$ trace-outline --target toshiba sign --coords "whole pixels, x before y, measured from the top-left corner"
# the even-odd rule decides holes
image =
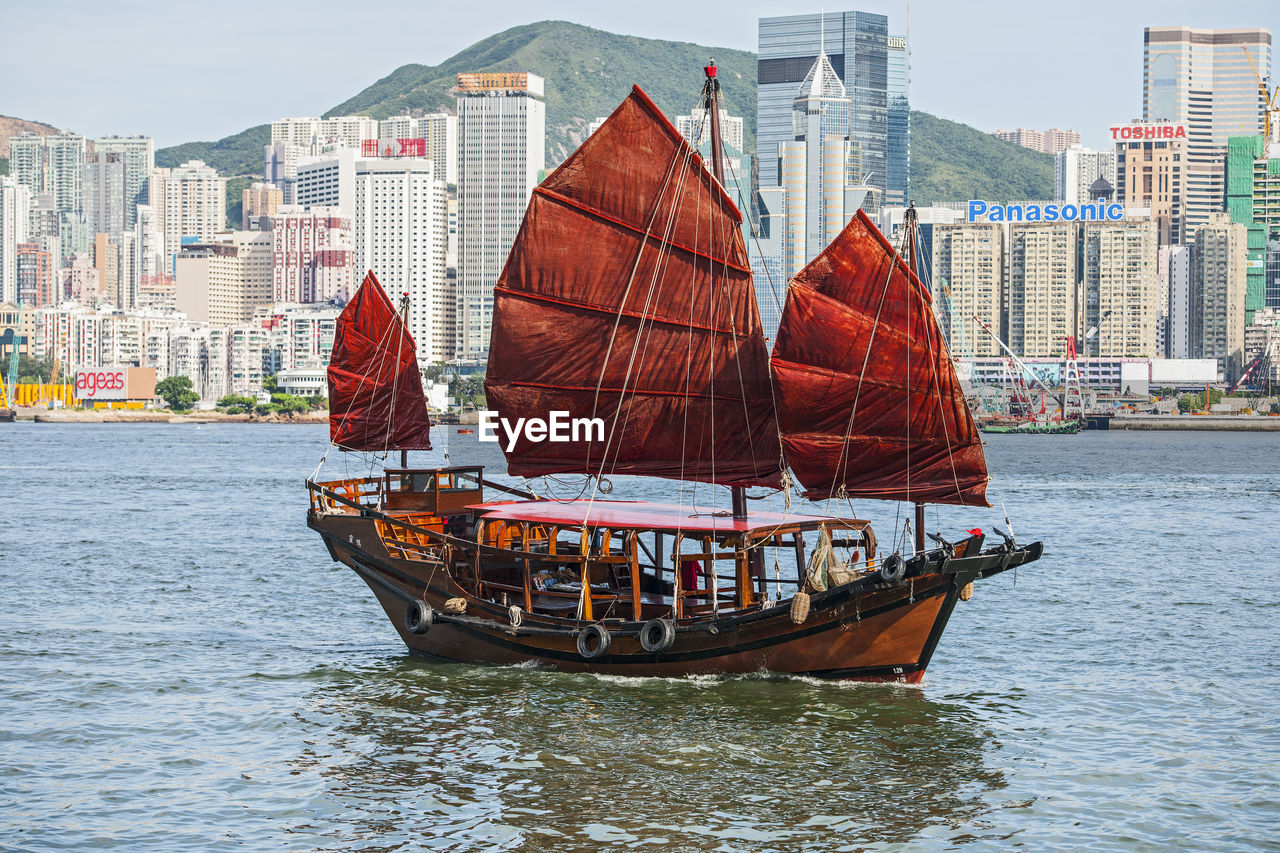
[[[1185,125],[1161,124],[1131,124],[1110,127],[1113,140],[1120,141],[1187,139]]]
[[[75,397],[82,400],[95,401],[115,401],[149,399],[155,396],[155,368],[149,368],[127,367],[129,368],[95,368],[78,370],[75,375]]]

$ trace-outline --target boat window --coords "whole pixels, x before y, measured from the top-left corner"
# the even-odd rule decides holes
[[[416,473],[411,475],[409,485],[410,491],[417,492],[426,492],[434,490],[435,484],[435,473]]]
[[[441,491],[453,490],[458,491],[474,491],[480,489],[480,483],[481,471],[477,470],[458,471],[452,472],[451,476],[444,481],[441,486]]]

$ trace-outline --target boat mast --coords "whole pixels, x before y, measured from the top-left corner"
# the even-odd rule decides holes
[[[906,232],[906,242],[908,266],[913,275],[917,275],[917,250],[916,246],[917,224],[917,213],[912,201],[905,214],[904,225]],[[922,553],[925,549],[925,504],[921,502],[915,502],[914,524],[915,550]]]
[[[402,318],[401,334],[403,335],[403,330],[407,329],[409,321],[410,297],[407,291],[402,294],[401,306],[400,307]],[[408,449],[401,449],[400,454],[400,466],[403,470],[408,468]]]
[[[726,186],[725,181],[723,155],[721,142],[720,111],[720,86],[717,76],[717,69],[713,58],[704,69],[706,77],[703,93],[703,103],[708,112],[710,123],[710,143],[713,174],[722,187]],[[733,518],[747,518],[745,487],[731,487]]]

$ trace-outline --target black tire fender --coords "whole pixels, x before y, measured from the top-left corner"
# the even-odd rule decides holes
[[[639,634],[641,646],[646,652],[658,654],[667,652],[673,646],[676,636],[675,624],[670,620],[662,618],[653,618],[644,623]]]
[[[405,627],[411,633],[418,635],[425,634],[435,622],[435,611],[429,603],[419,600],[415,600],[409,604],[405,616]]]
[[[907,568],[905,560],[900,554],[894,553],[884,559],[880,568],[879,573],[882,580],[887,583],[896,584],[902,581],[905,577]]]
[[[594,623],[580,630],[577,637],[577,649],[581,657],[587,660],[592,660],[602,657],[608,653],[611,641],[611,637],[608,631],[602,624]]]

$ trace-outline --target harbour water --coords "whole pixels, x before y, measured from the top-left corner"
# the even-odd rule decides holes
[[[700,850],[1277,850],[1280,846],[1280,676],[1275,655],[1280,617],[1280,435],[1228,433],[1086,433],[1076,436],[990,436],[993,510],[930,510],[930,529],[1002,526],[1006,508],[1019,540],[1044,539],[1041,562],[980,584],[973,600],[959,607],[922,686],[835,684],[770,676],[697,680],[621,679],[436,663],[410,658],[363,582],[329,559],[318,537],[306,528],[304,480],[321,457],[325,426],[17,424],[0,426],[0,519],[0,849],[539,850],[653,849]],[[859,503],[886,542],[908,514],[894,506]],[[458,462],[479,449],[443,426],[437,441]],[[368,464],[332,452],[325,473],[366,474]]]

